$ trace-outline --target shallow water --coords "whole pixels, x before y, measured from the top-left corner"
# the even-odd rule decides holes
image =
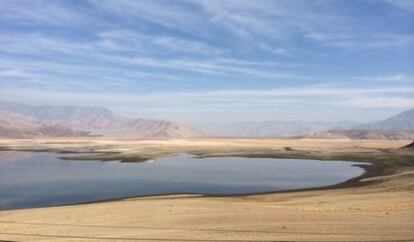
[[[123,163],[115,161],[108,162],[98,161],[80,161],[62,160],[58,158],[66,155],[51,153],[25,152],[12,152],[0,151],[0,210],[8,209],[38,207],[78,203],[126,197],[159,194],[184,193],[196,193],[214,195],[256,193],[325,186],[339,183],[360,175],[364,172],[362,168],[354,166],[357,162],[306,160],[296,159],[248,158],[233,157],[199,158],[185,154],[181,154],[144,163]]]

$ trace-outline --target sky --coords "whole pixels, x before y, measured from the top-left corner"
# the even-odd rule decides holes
[[[105,106],[120,114],[133,117],[174,120],[189,123],[285,120],[326,121],[349,120],[363,122],[378,120],[414,107],[414,0],[350,0],[346,1],[252,0],[165,0],[161,1],[96,0],[46,1],[1,0],[0,5],[0,100],[36,104]]]

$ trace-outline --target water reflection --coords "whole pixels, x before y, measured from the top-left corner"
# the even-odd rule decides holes
[[[60,155],[51,153],[10,152],[0,151],[0,209],[9,209],[69,204],[141,195],[180,193],[196,193],[217,195],[226,194],[254,193],[313,187],[335,184],[359,175],[364,172],[361,168],[353,166],[354,162],[287,159],[249,158],[230,157],[210,158],[199,159],[185,154],[159,159],[154,162],[136,163],[105,162],[97,161],[71,161],[58,159]]]

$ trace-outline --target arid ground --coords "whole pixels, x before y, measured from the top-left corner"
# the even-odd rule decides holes
[[[171,140],[140,140],[93,138],[71,139],[48,139],[22,140],[0,140],[0,149],[5,150],[19,150],[65,152],[84,152],[78,155],[78,159],[120,160],[127,162],[137,162],[147,159],[151,159],[179,152],[187,152],[203,156],[229,156],[306,158],[326,160],[345,160],[373,162],[374,166],[363,176],[338,186],[321,189],[246,196],[212,197],[197,195],[184,195],[132,198],[122,200],[58,207],[4,211],[0,211],[0,240],[9,241],[316,241],[414,241],[414,151],[409,149],[399,149],[410,141],[302,140],[286,139],[215,139]]]

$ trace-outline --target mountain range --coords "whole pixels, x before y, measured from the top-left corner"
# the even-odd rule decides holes
[[[353,130],[333,130],[321,132],[313,133],[305,136],[305,138],[320,139],[360,139],[383,140],[414,140],[414,131],[406,131],[384,130],[366,130],[357,129]]]
[[[263,138],[268,137],[290,137],[306,135],[310,133],[334,129],[347,129],[358,125],[358,123],[346,121],[335,122],[315,121],[311,122],[301,121],[264,121],[262,122],[245,122],[221,124],[220,123],[208,124],[204,124],[197,126],[200,129],[211,136],[230,137],[259,137]]]
[[[363,124],[349,121],[332,122],[322,121],[276,121],[256,122],[222,123],[198,125],[196,129],[184,124],[170,121],[130,118],[119,115],[104,107],[34,105],[6,102],[0,102],[0,137],[26,137],[49,136],[104,136],[146,138],[183,138],[208,136],[217,137],[286,137],[360,139],[414,139],[414,109],[403,112],[382,121],[367,124]]]
[[[414,130],[414,109],[410,109],[382,121],[377,122],[360,126],[356,128],[365,129],[384,130],[405,131],[410,131]]]
[[[0,102],[0,136],[5,137],[51,136],[82,136],[95,135],[116,136],[142,138],[179,138],[203,136],[203,133],[183,124],[174,122],[160,120],[134,119],[124,117],[116,114],[106,108],[100,107],[66,106],[32,105],[16,103]]]
[[[66,137],[71,136],[90,136],[90,133],[85,131],[75,130],[56,124],[44,124],[40,123],[35,119],[30,117],[26,117],[19,114],[10,112],[0,111],[0,137],[7,137],[20,138],[32,136],[53,136],[58,137],[62,136]]]
[[[324,138],[331,139],[335,138],[346,139],[376,139],[399,140],[414,140],[414,109],[410,109],[382,121],[372,123],[368,124],[358,125],[347,130],[330,130],[322,132],[318,132],[312,133],[306,136],[306,138]]]
[[[226,137],[294,137],[317,138],[335,138],[362,139],[413,139],[413,133],[409,131],[414,131],[414,108],[413,109],[400,113],[385,120],[366,124],[349,121],[330,122],[324,121],[277,121],[255,122],[242,122],[236,123],[199,125],[198,127],[206,133],[213,136]]]

